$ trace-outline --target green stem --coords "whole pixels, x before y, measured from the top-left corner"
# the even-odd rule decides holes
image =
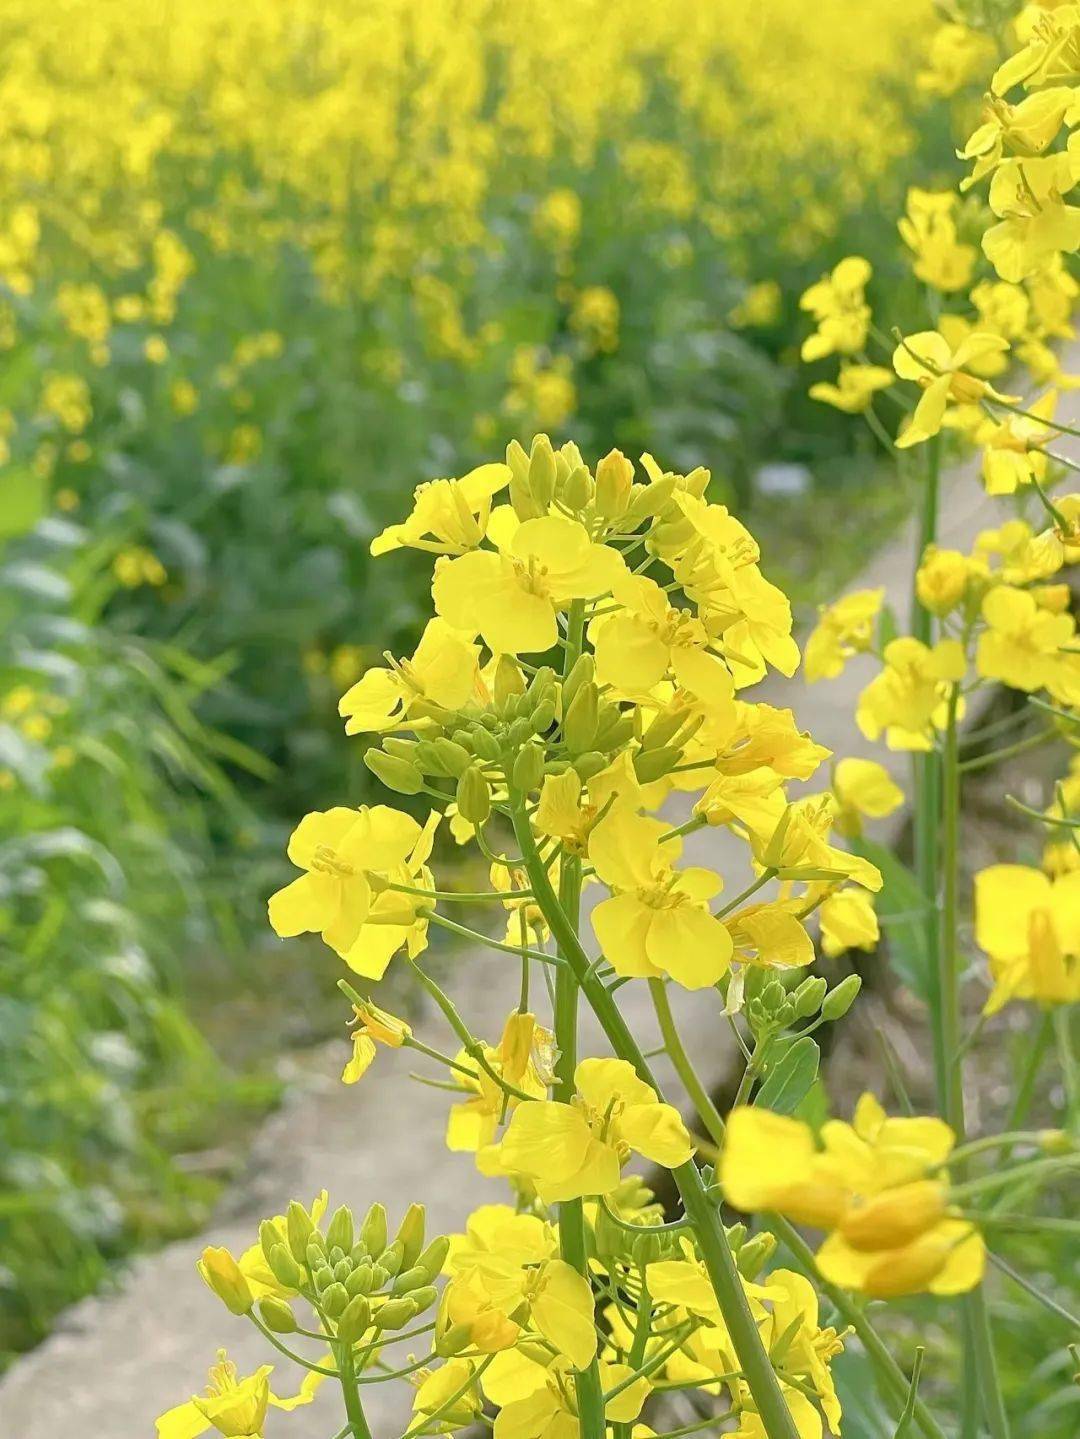
[[[780,1215],[770,1214],[768,1223],[793,1256],[798,1266],[830,1300],[837,1311],[856,1332],[881,1381],[893,1398],[901,1412],[909,1400],[910,1382],[860,1306],[843,1290],[825,1280],[819,1271],[812,1251],[795,1227]],[[913,1418],[926,1439],[946,1439],[946,1435],[923,1401],[916,1396],[913,1407]]]
[[[705,1086],[700,1079],[684,1047],[674,1019],[664,981],[659,979],[648,980],[650,993],[666,1051],[708,1135],[718,1147],[723,1142],[724,1122]]]
[[[719,1307],[768,1439],[798,1439],[798,1432],[762,1341],[717,1212],[709,1201],[701,1175],[692,1158],[672,1171],[684,1208],[695,1230]],[[639,1076],[659,1094],[659,1087],[619,1008],[600,980],[590,972],[590,962],[571,923],[561,908],[536,849],[528,819],[520,804],[513,808],[514,828],[538,903],[559,946],[616,1054],[631,1063]]]
[[[521,945],[514,945],[498,941],[483,933],[460,924],[434,912],[429,912],[426,917],[428,921],[462,937],[499,951],[530,959],[551,966],[558,966],[561,962],[557,957],[529,948],[522,950]]]
[[[356,1378],[353,1359],[350,1347],[344,1344],[339,1347],[338,1360],[346,1413],[350,1430],[355,1439],[371,1439],[371,1434],[364,1411]]]
[[[637,1319],[628,1356],[628,1363],[631,1369],[637,1371],[642,1367],[652,1326],[653,1304],[646,1283],[646,1271],[643,1267],[639,1272],[641,1277],[641,1291],[637,1306]],[[630,1423],[619,1423],[614,1426],[615,1439],[630,1439],[634,1425]]]
[[[960,990],[961,969],[958,938],[959,834],[961,772],[959,763],[958,712],[961,686],[954,684],[950,690],[942,766],[942,855],[943,887],[941,917],[941,1026],[946,1064],[939,1096],[945,1116],[962,1146],[965,1138]],[[976,1384],[984,1418],[994,1439],[1008,1439],[1010,1433],[998,1376],[989,1313],[982,1285],[961,1298],[960,1305],[964,1337],[965,1393]],[[965,1413],[965,1425],[971,1417]]]

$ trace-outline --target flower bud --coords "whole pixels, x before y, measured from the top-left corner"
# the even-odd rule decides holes
[[[517,749],[531,738],[534,733],[530,716],[523,716],[512,721],[507,732],[507,742],[510,749]]]
[[[583,653],[578,659],[563,682],[562,691],[562,698],[564,710],[568,709],[582,685],[593,681],[595,674],[595,662],[591,653]]]
[[[383,1267],[381,1263],[376,1263],[372,1269],[370,1292],[375,1293],[381,1291],[390,1277],[388,1270]]]
[[[489,761],[496,761],[500,759],[501,752],[499,742],[492,734],[481,725],[476,724],[471,727],[469,734],[470,742],[470,748],[474,755],[481,759]]]
[[[586,509],[593,497],[593,482],[585,465],[578,465],[570,473],[560,488],[560,498],[567,509],[574,513],[579,513]]]
[[[741,1246],[737,1254],[736,1260],[738,1269],[743,1278],[749,1281],[753,1281],[771,1257],[777,1246],[776,1236],[767,1231],[761,1231]]]
[[[414,762],[419,746],[419,741],[405,739],[390,735],[384,737],[381,742],[382,746],[386,753],[403,760]]]
[[[273,1296],[266,1296],[257,1301],[260,1318],[267,1329],[276,1334],[288,1334],[296,1331],[298,1324],[292,1309],[284,1300]]]
[[[373,1286],[373,1267],[368,1260],[354,1267],[352,1272],[344,1282],[348,1293],[352,1297],[361,1294],[369,1294]]]
[[[277,1243],[267,1257],[267,1262],[276,1280],[286,1288],[299,1291],[305,1281],[305,1273],[287,1247],[282,1243]]]
[[[682,750],[665,746],[652,750],[639,752],[634,758],[634,767],[638,780],[642,783],[650,783],[664,776],[679,763],[682,757]]]
[[[351,1261],[347,1258],[343,1258],[332,1265],[332,1272],[336,1281],[344,1283],[351,1275],[353,1271]]]
[[[828,988],[827,981],[821,976],[811,976],[803,980],[790,996],[793,1005],[795,1018],[808,1018],[818,1012]]]
[[[245,1315],[251,1310],[254,1300],[250,1287],[237,1262],[228,1249],[220,1247],[207,1247],[203,1252],[197,1266],[200,1274],[209,1287],[234,1315]]]
[[[294,1200],[288,1206],[286,1218],[287,1236],[289,1248],[296,1260],[303,1263],[306,1258],[308,1241],[315,1231],[315,1225],[309,1214],[299,1202]]]
[[[566,744],[571,753],[580,754],[593,748],[598,722],[599,694],[595,684],[592,680],[581,683],[564,713],[562,728]]]
[[[444,736],[430,741],[431,752],[447,776],[458,778],[472,761],[473,757],[469,749]]]
[[[345,1343],[354,1344],[362,1337],[371,1324],[371,1309],[369,1300],[363,1295],[358,1295],[350,1299],[338,1317],[337,1326],[338,1337]]]
[[[490,816],[491,808],[490,788],[487,780],[479,768],[474,765],[466,769],[461,775],[458,781],[456,799],[458,810],[463,819],[475,825],[483,825]]]
[[[503,653],[498,660],[495,671],[493,687],[493,697],[497,707],[503,708],[509,699],[523,694],[526,688],[524,676],[519,665],[512,656]]]
[[[553,698],[548,698],[540,702],[531,713],[530,722],[533,733],[540,735],[544,734],[551,726],[554,721],[556,712],[556,705]]]
[[[846,1014],[854,1002],[861,988],[862,982],[859,975],[851,974],[825,996],[820,1011],[822,1019],[831,1022],[838,1020]]]
[[[325,1312],[332,1318],[339,1316],[351,1301],[343,1284],[334,1282],[321,1293],[320,1303]]]
[[[387,1218],[385,1209],[381,1203],[374,1203],[370,1208],[361,1226],[360,1239],[371,1256],[376,1259],[387,1246]]]
[[[374,746],[365,751],[363,758],[367,767],[383,785],[395,792],[408,795],[419,793],[424,780],[421,772],[414,763],[393,756]]]
[[[327,1258],[324,1244],[321,1234],[316,1231],[309,1239],[305,1251],[305,1261],[309,1269],[313,1272],[324,1264]]]
[[[391,1285],[391,1293],[396,1296],[427,1286],[431,1280],[425,1268],[414,1266],[399,1273]]]
[[[605,755],[595,750],[590,750],[574,759],[572,767],[578,775],[581,780],[586,781],[599,773],[607,767],[609,761]]]
[[[283,1234],[281,1230],[272,1220],[266,1219],[261,1222],[259,1228],[259,1239],[263,1254],[268,1263],[272,1249],[283,1243]]]
[[[639,487],[636,494],[632,494],[631,501],[626,511],[627,528],[632,529],[648,516],[658,514],[666,508],[671,501],[676,488],[676,477],[669,474],[652,483]]]
[[[380,1258],[380,1266],[389,1278],[395,1276],[403,1268],[404,1245],[398,1238],[384,1250]]]
[[[625,513],[630,500],[634,466],[618,449],[613,449],[597,463],[596,470],[595,502],[597,512],[605,518],[614,519]]]
[[[441,1331],[437,1328],[434,1340],[434,1348],[437,1355],[444,1358],[450,1358],[457,1354],[471,1343],[472,1329],[468,1323],[452,1323]]]
[[[351,1209],[346,1205],[342,1205],[334,1213],[329,1222],[326,1234],[326,1243],[331,1250],[336,1247],[345,1252],[350,1251],[353,1245],[354,1229],[354,1221]]]
[[[622,714],[614,705],[604,705],[601,710],[595,742],[597,749],[608,753],[623,749],[634,736],[634,724],[632,716]]]
[[[518,440],[514,439],[507,446],[505,454],[505,461],[511,472],[512,476],[527,483],[529,464],[529,458],[523,447]]]
[[[425,1209],[422,1204],[412,1203],[406,1211],[395,1237],[395,1245],[401,1245],[402,1257],[401,1268],[408,1269],[413,1265],[424,1247],[425,1229]]]
[[[335,1282],[333,1271],[329,1265],[323,1265],[313,1271],[313,1283],[317,1293],[321,1294]]]
[[[383,1304],[374,1312],[373,1322],[377,1329],[401,1329],[418,1313],[418,1308],[412,1297],[402,1297],[389,1300]]]
[[[530,742],[519,751],[514,764],[512,774],[512,783],[514,788],[523,794],[527,794],[538,788],[543,778],[545,754],[542,746]]]
[[[539,513],[545,514],[554,496],[557,473],[556,460],[549,437],[542,434],[534,437],[529,458],[528,475],[529,490]]]
[[[436,1302],[438,1295],[438,1291],[434,1285],[428,1285],[410,1291],[408,1297],[415,1307],[415,1313],[419,1314],[423,1312]]]
[[[439,1236],[431,1242],[418,1258],[414,1267],[422,1268],[429,1277],[429,1282],[441,1273],[450,1249],[450,1239],[445,1236]]]

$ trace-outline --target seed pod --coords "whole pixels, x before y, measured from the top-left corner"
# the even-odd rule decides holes
[[[360,1239],[369,1254],[377,1259],[387,1245],[387,1218],[385,1209],[381,1203],[375,1203],[370,1208],[361,1226]]]
[[[354,1344],[360,1339],[371,1325],[371,1312],[369,1300],[362,1294],[350,1299],[338,1317],[337,1326],[338,1337],[345,1343]]]
[[[490,788],[487,780],[479,768],[474,765],[464,771],[458,781],[456,798],[458,810],[462,818],[475,825],[483,825],[490,816],[491,808]]]
[[[288,1205],[286,1221],[288,1244],[293,1256],[302,1263],[306,1258],[308,1242],[315,1232],[315,1225],[309,1214],[299,1202],[294,1200]]]
[[[300,1265],[284,1244],[278,1243],[272,1249],[266,1260],[276,1280],[286,1288],[299,1291],[305,1281],[305,1274]]]
[[[538,788],[543,778],[544,768],[544,749],[535,743],[526,744],[519,752],[513,766],[512,777],[513,787],[524,795]]]
[[[320,1298],[321,1306],[330,1317],[334,1318],[341,1314],[350,1302],[348,1294],[343,1284],[335,1282],[323,1291]]]
[[[418,1313],[418,1307],[412,1297],[403,1297],[390,1300],[380,1306],[373,1314],[373,1323],[377,1329],[401,1329]]]
[[[539,513],[545,514],[554,496],[557,473],[556,458],[549,438],[545,435],[539,435],[534,438],[529,458],[528,477],[529,490]]]
[[[862,982],[859,975],[851,974],[826,995],[821,1005],[821,1017],[828,1022],[833,1022],[843,1017],[852,1006],[861,988]]]
[[[329,1222],[326,1233],[326,1242],[329,1249],[339,1248],[345,1254],[351,1250],[354,1240],[354,1219],[351,1209],[346,1205],[341,1205],[334,1213]]]
[[[379,749],[373,747],[364,752],[364,762],[369,769],[386,787],[395,792],[408,795],[419,793],[423,783],[423,776],[416,764],[395,757]]]
[[[288,1334],[296,1331],[298,1327],[296,1318],[290,1306],[282,1299],[272,1296],[267,1296],[258,1301],[259,1314],[266,1328],[277,1334]]]
[[[564,712],[562,730],[567,747],[572,754],[581,754],[593,748],[597,729],[599,701],[598,689],[593,681],[587,681],[580,685],[569,706]]]

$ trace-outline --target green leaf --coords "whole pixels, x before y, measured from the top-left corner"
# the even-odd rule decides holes
[[[884,846],[861,838],[851,846],[861,856],[877,866],[883,876],[883,886],[876,898],[875,906],[885,938],[888,961],[900,980],[917,996],[928,1002],[930,998],[929,972],[925,936],[926,899],[914,874]]]
[[[792,1114],[809,1093],[817,1078],[820,1056],[818,1046],[809,1036],[796,1039],[787,1046],[780,1058],[768,1066],[766,1076],[754,1101],[755,1105],[769,1109],[778,1114]]]
[[[7,466],[0,476],[0,540],[22,535],[33,529],[46,512],[48,504],[48,481],[26,466]]]

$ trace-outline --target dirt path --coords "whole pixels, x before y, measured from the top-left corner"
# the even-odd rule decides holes
[[[0,1434],[5,1439],[48,1439],[90,1431],[99,1439],[151,1439],[155,1415],[200,1388],[217,1346],[225,1345],[243,1370],[267,1359],[265,1343],[245,1321],[231,1318],[199,1281],[192,1266],[205,1243],[226,1244],[238,1252],[252,1242],[259,1217],[281,1210],[294,1195],[307,1201],[325,1185],[333,1203],[348,1202],[359,1210],[378,1197],[395,1217],[413,1198],[427,1202],[430,1232],[454,1231],[473,1206],[502,1198],[500,1186],[479,1176],[467,1157],[447,1154],[442,1144],[447,1096],[406,1081],[407,1056],[380,1051],[376,1067],[361,1085],[347,1089],[337,1081],[345,1047],[339,1043],[314,1053],[284,1108],[267,1122],[254,1148],[248,1176],[228,1198],[208,1232],[138,1261],[126,1272],[118,1292],[80,1303],[66,1315],[56,1333],[0,1380]],[[856,667],[839,680],[807,689],[799,677],[755,690],[755,697],[794,707],[801,726],[839,754],[887,755],[861,738],[852,720],[855,699],[866,677]],[[461,957],[447,985],[478,1032],[494,1038],[516,1000],[517,965],[488,952]],[[969,474],[951,476],[942,505],[941,544],[967,545],[977,529],[1001,518]],[[685,1038],[707,1077],[720,1077],[729,1061],[730,1034],[718,1024],[715,1008],[683,993],[681,1010]],[[873,536],[867,538],[868,565],[856,585],[883,585],[898,614],[906,614],[913,533],[911,528],[873,555]],[[342,1423],[338,1394],[327,1393],[322,1402],[271,1422],[271,1433],[302,1439],[327,1439]],[[403,1384],[372,1386],[367,1407],[376,1439],[385,1439],[403,1428],[410,1392]],[[736,893],[741,881],[723,831],[694,835],[693,855],[726,873],[728,893]],[[646,989],[632,984],[621,992],[632,1025],[648,1044],[658,1043]],[[292,1392],[294,1371],[282,1360],[282,1390]],[[905,777],[903,757],[894,757],[899,779]]]

